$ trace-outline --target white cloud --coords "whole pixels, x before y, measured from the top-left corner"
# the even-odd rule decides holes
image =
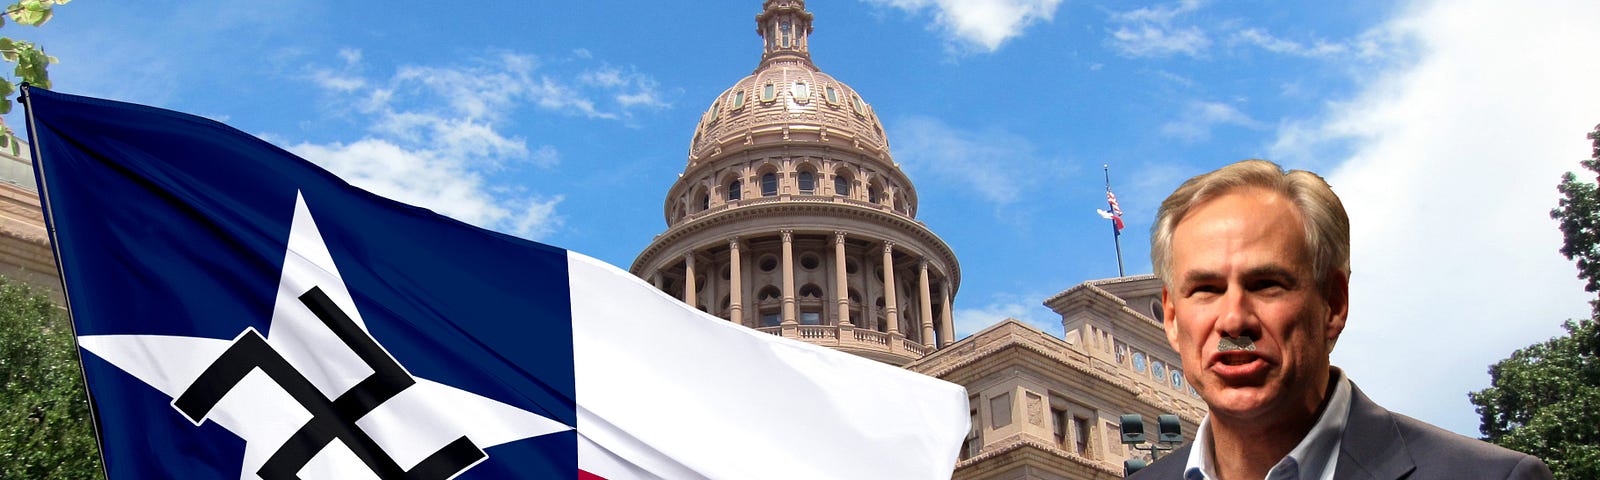
[[[997,51],[1005,41],[1021,35],[1026,28],[1041,21],[1050,22],[1062,0],[866,0],[870,3],[895,7],[913,13],[932,9],[936,28],[953,36],[969,49],[974,48],[989,52]]]
[[[1265,128],[1265,124],[1250,117],[1231,105],[1218,102],[1192,101],[1185,109],[1181,116],[1166,123],[1160,128],[1163,134],[1191,142],[1202,141],[1210,138],[1211,130],[1219,126],[1235,126],[1254,129]]]
[[[496,174],[507,168],[553,168],[560,164],[561,152],[551,143],[531,147],[523,137],[503,133],[512,113],[524,107],[600,119],[625,119],[637,108],[665,108],[653,79],[630,69],[603,66],[571,75],[542,71],[540,62],[533,56],[502,52],[456,65],[410,65],[398,67],[390,78],[363,78],[360,51],[348,49],[337,52],[344,65],[337,69],[311,69],[310,82],[328,92],[329,108],[366,127],[368,136],[358,140],[317,144],[304,142],[287,147],[359,186],[384,196],[431,209],[469,223],[533,239],[549,235],[564,223],[557,209],[563,196],[530,193],[516,185],[495,185]]]
[[[1588,305],[1572,264],[1558,255],[1560,235],[1547,213],[1555,204],[1558,177],[1590,154],[1585,134],[1600,116],[1600,63],[1582,60],[1591,46],[1600,44],[1600,3],[1585,0],[1509,3],[1496,0],[1465,0],[1454,2],[1424,2],[1384,25],[1387,34],[1415,41],[1420,56],[1377,77],[1352,99],[1331,105],[1323,118],[1285,124],[1272,156],[1294,166],[1339,164],[1328,177],[1351,214],[1353,243],[1352,305],[1348,327],[1333,357],[1370,396],[1383,405],[1464,434],[1475,435],[1479,421],[1465,394],[1488,385],[1487,366],[1521,347],[1558,334],[1561,320],[1587,315]],[[1348,158],[1320,158],[1315,152],[1352,152]]]
[[[1309,45],[1276,37],[1260,28],[1250,28],[1233,33],[1232,41],[1254,45],[1271,52],[1306,57],[1329,57],[1345,53],[1349,50],[1347,46],[1322,40],[1312,41]]]
[[[952,314],[957,339],[963,338],[1009,318],[1016,319],[1041,330],[1059,339],[1065,335],[1060,317],[1055,315],[1047,308],[1040,305],[1037,300],[1029,301],[1007,295],[1001,295],[990,303],[977,308],[955,308]],[[1036,295],[1031,298],[1043,298]]]
[[[1028,139],[1007,131],[992,129],[977,132],[961,130],[929,117],[909,117],[897,121],[890,130],[895,133],[895,151],[907,172],[921,174],[932,178],[916,178],[920,182],[934,181],[951,184],[977,194],[984,200],[999,205],[1014,203],[1029,188],[1041,181],[1040,175],[1049,170]]]
[[[1111,36],[1109,43],[1114,49],[1125,55],[1133,57],[1162,57],[1180,54],[1196,57],[1201,55],[1211,44],[1211,38],[1200,27],[1176,25],[1176,20],[1199,9],[1202,4],[1199,0],[1182,0],[1174,4],[1141,8],[1129,11],[1112,13],[1110,21],[1118,26],[1110,31]]]

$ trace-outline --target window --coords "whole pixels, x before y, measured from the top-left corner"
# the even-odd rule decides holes
[[[760,184],[762,196],[775,196],[777,193],[777,177],[775,173],[766,173],[761,176],[761,182]]]
[[[802,82],[798,82],[793,85],[791,92],[793,97],[797,102],[804,103],[809,99],[809,88],[807,84]]]
[[[1165,364],[1162,362],[1154,359],[1151,363],[1151,372],[1153,377],[1158,383],[1164,381],[1166,373]]]
[[[823,295],[822,289],[814,284],[807,284],[800,289],[799,294],[802,299],[821,299]]]
[[[825,95],[827,102],[831,104],[835,104],[839,103],[839,99],[837,90],[830,86],[825,86]]]
[[[709,204],[710,198],[709,194],[705,192],[700,192],[697,199],[698,207],[699,211],[703,211],[709,209]]]
[[[821,313],[817,311],[804,311],[800,313],[800,325],[822,325],[821,317]]]
[[[763,272],[770,272],[777,268],[778,260],[775,256],[768,255],[761,258],[758,262],[758,268]]]
[[[850,196],[850,180],[844,176],[836,175],[834,177],[834,194],[842,196]]]
[[[807,254],[800,257],[800,264],[804,269],[811,270],[816,269],[820,264],[820,259],[817,255],[811,254]],[[820,297],[820,289],[816,296]],[[802,288],[802,295],[806,291]]]
[[[866,105],[862,99],[858,96],[853,95],[852,98],[854,111],[859,115],[866,115],[867,111]]]
[[[803,194],[810,194],[814,193],[815,187],[815,174],[809,171],[803,171],[798,174],[799,191]]]
[[[976,456],[981,449],[980,433],[981,427],[979,420],[976,396],[968,401],[971,406],[969,411],[970,421],[970,426],[969,431],[963,442],[961,454],[961,459],[967,459]]]
[[[1169,372],[1170,382],[1172,387],[1181,391],[1183,390],[1184,378],[1181,370],[1174,369]]]
[[[760,321],[760,326],[767,327],[777,326],[781,324],[781,318],[778,312],[765,312],[761,314]]]
[[[775,98],[775,87],[773,83],[768,83],[763,86],[761,101],[766,102],[772,102]]]
[[[1054,408],[1050,408],[1051,419],[1055,444],[1065,450],[1067,443],[1068,426],[1067,421],[1068,415],[1064,409]]]
[[[873,185],[869,186],[868,193],[868,201],[872,203],[880,203],[881,197],[880,187]]]
[[[778,300],[781,294],[777,288],[769,285],[761,290],[757,295],[758,301],[763,302],[775,301]]]
[[[1146,357],[1144,353],[1135,351],[1132,355],[1132,365],[1135,370],[1139,372],[1144,372],[1146,368]]]
[[[1089,430],[1089,421],[1085,417],[1073,417],[1074,437],[1074,450],[1078,455],[1087,457],[1089,454],[1088,449],[1090,433]]]
[[[732,180],[727,187],[727,197],[728,201],[737,201],[741,199],[742,195],[742,181],[738,180]]]
[[[735,93],[733,97],[733,103],[732,108],[736,110],[742,108],[746,100],[745,96],[745,92],[741,90]]]
[[[792,25],[788,20],[784,20],[780,25],[781,41],[781,46],[786,47],[790,47],[792,42],[792,37],[793,33]]]
[[[1116,361],[1120,365],[1125,365],[1127,360],[1129,349],[1127,345],[1121,342],[1115,342],[1114,347]]]

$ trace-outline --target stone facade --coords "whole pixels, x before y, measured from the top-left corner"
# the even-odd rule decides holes
[[[7,148],[0,148],[0,275],[10,280],[26,283],[46,293],[59,305],[65,304],[61,285],[44,220],[30,160],[24,148],[14,152]]]
[[[1120,443],[1120,415],[1137,412],[1146,418],[1146,433],[1154,436],[1156,415],[1171,413],[1181,417],[1186,438],[1192,438],[1206,407],[1180,376],[1173,382],[1173,367],[1182,372],[1176,353],[1166,346],[1160,323],[1149,314],[1135,310],[1129,305],[1146,305],[1151,296],[1159,298],[1160,282],[1151,275],[1086,282],[1053,296],[1044,303],[1061,315],[1067,338],[1058,338],[1010,318],[905,366],[909,369],[965,386],[969,393],[972,430],[962,448],[954,479],[1089,479],[1122,478],[1122,461],[1132,457],[1150,458],[1146,452],[1130,449]]]

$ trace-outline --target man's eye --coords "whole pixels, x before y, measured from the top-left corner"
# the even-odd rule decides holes
[[[1222,291],[1222,287],[1214,285],[1202,285],[1193,287],[1190,291],[1190,296],[1206,296],[1220,294]]]
[[[1265,280],[1259,280],[1251,283],[1250,290],[1259,292],[1264,291],[1277,291],[1285,289],[1286,287],[1283,282],[1273,279],[1267,279]]]

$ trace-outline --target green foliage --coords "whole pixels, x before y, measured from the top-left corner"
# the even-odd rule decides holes
[[[1482,419],[1480,430],[1490,442],[1540,457],[1550,466],[1557,479],[1600,479],[1600,322],[1592,319],[1565,322],[1567,334],[1514,352],[1511,357],[1489,367],[1493,386],[1469,395]]]
[[[102,478],[98,449],[91,428],[90,415],[73,338],[64,313],[47,298],[23,284],[0,280],[0,479]]]
[[[1480,431],[1489,442],[1541,457],[1551,468],[1557,479],[1570,480],[1600,479],[1600,301],[1591,301],[1591,318],[1565,322],[1566,334],[1519,350],[1506,359],[1490,366],[1491,387],[1468,394],[1481,418]],[[1558,221],[1565,240],[1560,253],[1576,262],[1587,291],[1600,291],[1600,189],[1593,183],[1578,181],[1575,174],[1568,172],[1557,187],[1563,197],[1549,215]],[[1600,176],[1600,126],[1587,135],[1593,142],[1592,158],[1581,162],[1584,168]]]
[[[1600,194],[1595,183],[1579,182],[1575,174],[1567,172],[1557,188],[1563,197],[1558,203],[1558,207],[1550,212],[1551,217],[1557,220],[1564,237],[1564,244],[1560,252],[1569,259],[1576,261],[1580,277],[1586,281],[1586,290],[1592,292],[1600,291]],[[1596,180],[1600,180],[1600,126],[1588,134],[1593,143],[1592,158],[1580,162],[1584,168],[1597,174]]]
[[[57,58],[45,54],[41,48],[32,42],[21,41],[6,37],[0,37],[0,60],[14,64],[13,75],[22,82],[46,88],[52,88],[47,72],[47,66],[58,62]],[[53,16],[55,6],[67,4],[70,0],[21,0],[6,7],[5,16],[17,24],[38,27],[49,21]],[[11,78],[0,76],[0,114],[10,113],[13,107],[11,95],[16,92],[16,85]],[[0,119],[0,146],[16,152],[15,133]],[[0,25],[5,24],[1,16]]]

